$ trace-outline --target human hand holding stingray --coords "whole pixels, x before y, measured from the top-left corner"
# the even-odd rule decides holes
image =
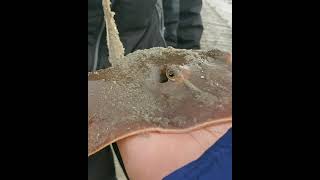
[[[130,179],[148,180],[153,179],[161,179],[183,166],[198,158],[222,136],[223,136],[232,125],[231,121],[226,123],[209,126],[186,133],[176,134],[159,133],[155,132],[128,137],[117,142],[121,155],[124,164],[127,172]]]

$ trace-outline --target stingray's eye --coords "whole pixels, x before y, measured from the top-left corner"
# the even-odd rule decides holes
[[[167,73],[170,78],[172,78],[176,75],[175,74],[173,70],[169,70]]]
[[[171,65],[169,66],[165,65],[160,68],[160,79],[159,77],[160,83],[164,83],[169,81],[167,80],[176,81],[181,75],[181,71],[179,67],[177,66]]]
[[[170,67],[166,65],[165,65],[160,68],[160,83],[164,83],[169,81],[168,80],[176,81],[175,80],[175,79],[178,73],[178,69],[174,66],[170,66]]]
[[[174,81],[179,77],[181,69],[180,71],[179,67],[173,66],[169,67],[168,67],[166,71],[166,75],[168,79]]]
[[[167,78],[173,81],[175,81],[175,79],[176,73],[174,69],[170,68],[168,68],[166,72],[166,74]]]

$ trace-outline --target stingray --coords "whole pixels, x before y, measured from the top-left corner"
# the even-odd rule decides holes
[[[217,49],[207,51],[199,50],[192,50],[168,48],[154,48],[143,50],[139,50],[124,56],[121,42],[117,36],[117,30],[114,25],[113,14],[109,8],[109,0],[103,0],[106,20],[108,25],[107,29],[108,47],[113,52],[109,54],[112,67],[100,70],[88,74],[88,155],[91,155],[114,142],[133,135],[149,132],[178,133],[183,133],[218,123],[231,122],[232,106],[232,75],[231,54]],[[111,45],[116,45],[116,47],[110,48]]]

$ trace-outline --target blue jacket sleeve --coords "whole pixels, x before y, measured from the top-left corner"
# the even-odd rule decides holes
[[[164,180],[210,180],[232,180],[232,128],[231,128],[212,146],[198,159],[188,164],[177,170],[171,174],[165,177]]]

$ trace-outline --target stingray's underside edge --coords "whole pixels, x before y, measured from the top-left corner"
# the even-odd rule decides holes
[[[152,125],[148,124],[141,124],[131,125],[131,128],[125,130],[125,133],[118,131],[118,137],[116,134],[115,138],[106,138],[99,146],[95,146],[95,147],[89,145],[89,150],[88,156],[90,156],[111,144],[125,138],[136,135],[146,133],[153,132],[170,134],[172,133],[177,134],[181,133],[185,133],[199,129],[210,126],[212,126],[220,124],[228,123],[232,122],[232,117],[230,116],[218,119],[209,119],[205,122],[196,125],[181,129],[179,128],[173,128],[167,129],[159,127],[152,127]]]

